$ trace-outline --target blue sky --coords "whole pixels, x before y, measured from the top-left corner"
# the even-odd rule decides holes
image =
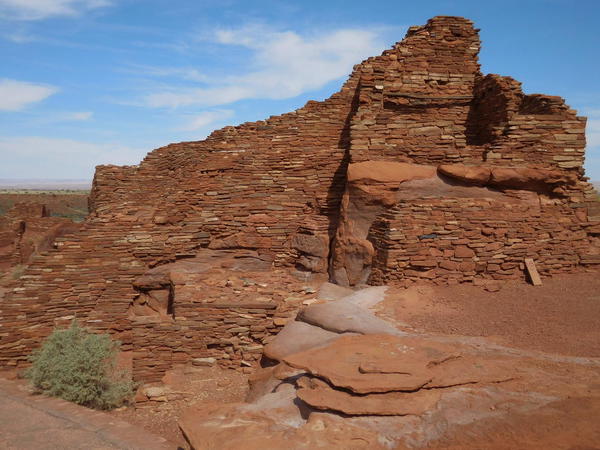
[[[434,15],[460,15],[472,19],[481,30],[483,45],[480,57],[483,72],[510,75],[522,82],[525,92],[561,95],[582,115],[588,116],[586,172],[594,180],[600,180],[600,32],[600,2],[596,0],[446,1],[299,1],[253,0],[0,0],[0,178],[92,178],[95,164],[136,164],[152,149],[173,142],[202,139],[215,128],[265,118],[301,107],[308,99],[322,100],[337,91],[355,64],[401,40],[408,26],[423,24]]]

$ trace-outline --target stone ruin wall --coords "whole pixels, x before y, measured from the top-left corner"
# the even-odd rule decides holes
[[[428,166],[449,165],[512,167],[552,170],[568,175],[572,180],[545,194],[528,189],[492,189],[489,198],[414,195],[374,216],[367,236],[375,249],[369,283],[406,283],[418,280],[453,282],[524,277],[521,264],[524,256],[532,256],[543,274],[575,270],[583,264],[600,264],[597,218],[592,201],[594,192],[583,176],[585,120],[556,97],[522,94],[519,83],[510,78],[480,73],[477,57],[480,45],[473,23],[463,18],[437,17],[421,27],[412,27],[404,40],[382,54],[357,65],[339,93],[322,102],[311,102],[295,112],[216,131],[204,141],[174,144],[152,151],[137,167],[98,166],[91,198],[91,214],[79,232],[57,239],[57,247],[36,257],[20,281],[14,284],[0,307],[0,360],[3,365],[22,365],[27,355],[55,325],[76,317],[93,329],[114,334],[133,355],[136,379],[155,382],[169,365],[196,357],[230,355],[221,363],[234,366],[242,360],[255,361],[260,355],[260,343],[281,328],[278,320],[291,314],[283,302],[259,308],[228,306],[213,308],[181,300],[178,307],[192,311],[185,322],[132,319],[127,313],[141,293],[132,284],[149,269],[197,255],[203,248],[248,250],[277,267],[297,266],[304,271],[328,274],[330,250],[338,226],[348,164],[366,161],[396,161]],[[206,344],[212,334],[219,334],[219,346]]]
[[[522,278],[524,271],[523,262],[525,258],[535,259],[539,271],[545,275],[571,272],[581,265],[598,264],[598,255],[585,256],[590,246],[590,237],[570,207],[559,204],[540,205],[536,198],[525,198],[517,202],[504,201],[500,202],[496,199],[449,199],[424,199],[405,205],[398,205],[387,211],[372,228],[370,238],[375,241],[377,250],[370,281],[375,284],[407,284],[413,281],[425,279],[447,283],[472,282],[483,277],[498,280]]]
[[[8,273],[20,266],[27,265],[34,254],[50,249],[57,237],[77,229],[78,225],[68,219],[56,217],[50,217],[50,213],[46,207],[40,203],[26,201],[16,203],[6,214],[0,217],[0,278],[3,273]]]
[[[275,334],[284,325],[276,319],[290,315],[285,303],[258,308],[205,308],[192,335],[182,338],[188,323],[134,321],[126,314],[139,293],[133,286],[134,281],[152,267],[196,255],[200,249],[205,247],[249,249],[279,265],[292,265],[297,252],[290,247],[290,237],[302,224],[327,235],[335,230],[339,204],[344,188],[349,122],[357,80],[352,76],[340,92],[323,102],[311,102],[299,110],[263,121],[217,130],[205,141],[170,145],[151,152],[138,167],[101,166],[97,168],[91,198],[91,213],[79,232],[56,240],[57,249],[42,253],[34,259],[19,283],[15,284],[0,308],[0,361],[9,366],[24,364],[29,353],[58,324],[67,324],[75,317],[94,330],[108,332],[123,342],[123,349],[140,351],[133,359],[134,374],[138,380],[156,381],[171,363],[196,357],[223,356],[223,347],[233,347],[227,340],[249,337],[250,330],[235,331],[246,326],[250,316],[257,330],[250,337],[260,342],[266,335]],[[260,357],[260,351],[245,356],[241,347],[224,364],[239,364],[242,359],[254,361]],[[222,346],[212,350],[208,348],[207,337],[221,334]],[[147,351],[159,356],[150,361],[144,360]],[[187,353],[181,343],[193,338]]]

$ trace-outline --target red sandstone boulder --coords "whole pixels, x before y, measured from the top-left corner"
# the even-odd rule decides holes
[[[391,161],[367,161],[363,162],[351,164],[348,166],[347,178],[348,183],[356,185],[363,184],[367,185],[379,183],[388,184],[394,184],[398,185],[404,182],[417,179],[432,178],[435,174],[436,168],[432,166],[421,165]]]
[[[558,170],[539,169],[524,167],[514,167],[508,168],[504,167],[484,166],[469,166],[461,164],[441,164],[437,169],[439,173],[446,176],[460,181],[465,183],[483,186],[493,186],[506,188],[548,192],[554,190],[560,186],[573,184],[577,181],[575,176]]]
[[[338,417],[325,414],[311,414],[309,419],[299,427],[292,427],[279,421],[280,417],[272,410],[261,411],[252,410],[234,405],[215,405],[209,408],[190,408],[179,421],[179,426],[193,449],[222,450],[275,450],[288,449],[311,450],[315,449],[382,450],[387,449],[379,441],[377,433],[359,426],[355,426]]]
[[[324,347],[316,348],[282,358],[290,366],[305,370],[314,376],[324,379],[337,388],[349,390],[357,394],[381,393],[397,391],[412,392],[424,387],[431,388],[504,380],[508,379],[512,376],[500,360],[477,361],[473,356],[462,353],[460,346],[443,344],[435,341],[412,337],[406,337],[378,334],[357,336],[346,336],[332,342]]]
[[[490,185],[512,188],[531,190],[540,190],[540,188],[549,188],[556,185],[560,185],[571,184],[575,182],[575,177],[560,171],[554,170],[549,170],[518,167],[520,168],[493,168],[491,174]]]
[[[351,415],[397,416],[406,415],[420,415],[434,408],[441,396],[440,392],[435,390],[420,390],[414,393],[394,392],[372,394],[357,396],[346,391],[333,388],[327,383],[318,378],[308,377],[303,377],[298,380],[299,389],[296,394],[302,401],[319,410],[332,410]]]
[[[340,337],[340,334],[306,323],[298,321],[291,321],[280,331],[276,338],[265,346],[264,351],[264,356],[271,359],[280,361],[287,356],[319,346],[324,345]]]
[[[578,381],[566,389],[576,395],[590,388],[586,378],[595,376],[595,364],[589,367],[570,365],[574,372],[564,371],[566,360],[556,361],[547,358],[536,360],[517,350],[502,349],[479,342],[475,345],[460,337],[446,338],[427,336],[396,337],[383,335],[342,337],[322,347],[298,354],[286,359],[306,359],[308,369],[294,369],[285,364],[261,370],[252,377],[250,403],[189,409],[180,420],[180,425],[192,448],[236,449],[241,448],[273,449],[284,448],[378,448],[379,443],[386,443],[388,448],[429,448],[429,444],[440,444],[432,448],[444,448],[444,438],[462,432],[464,424],[477,424],[471,428],[479,443],[486,441],[490,419],[509,425],[515,414],[537,414],[539,418],[552,410],[554,404],[544,407],[560,391],[565,396],[565,386],[557,387],[556,381],[576,376]],[[381,383],[400,376],[420,376],[426,382],[423,386],[405,390],[396,390],[398,383]],[[548,380],[547,367],[557,364],[563,368]],[[363,387],[360,393],[354,390],[359,384]]]
[[[343,227],[340,227],[333,247],[332,267],[334,278],[337,282],[343,286],[354,286],[364,284],[367,282],[374,253],[374,249],[372,244],[369,240],[344,235]]]
[[[322,300],[339,300],[354,293],[355,291],[347,287],[341,286],[333,283],[325,282],[319,287],[318,292],[318,298]]]
[[[374,249],[373,244],[367,238],[369,228],[377,216],[387,207],[394,205],[398,200],[398,192],[402,184],[415,180],[430,179],[436,176],[436,168],[432,166],[421,165],[391,161],[366,161],[348,165],[346,190],[342,199],[341,218],[334,241],[332,258],[331,262],[334,280],[341,285],[350,286],[365,284],[369,278]]]
[[[382,333],[399,334],[402,333],[389,323],[377,317],[370,311],[346,300],[341,300],[332,302],[311,305],[300,311],[297,320],[313,325],[325,330],[336,333],[347,333],[370,334]]]
[[[438,166],[438,172],[443,175],[456,179],[466,183],[484,186],[488,184],[491,176],[491,172],[490,168],[478,166],[467,166],[459,164],[445,164]]]
[[[326,257],[329,253],[329,241],[327,235],[319,235],[303,233],[296,233],[292,238],[292,247],[306,254],[321,257]]]

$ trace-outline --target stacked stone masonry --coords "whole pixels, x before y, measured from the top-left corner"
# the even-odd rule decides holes
[[[377,253],[371,278],[372,283],[381,284],[428,278],[435,282],[459,282],[472,281],[477,277],[482,277],[503,280],[523,277],[523,262],[525,258],[534,258],[542,275],[549,275],[572,271],[583,262],[579,259],[589,244],[588,235],[571,209],[562,205],[541,205],[530,202],[517,203],[503,202],[487,199],[424,199],[407,205],[399,205],[392,208],[373,226],[371,238],[376,242]]]
[[[196,295],[174,293],[180,280],[176,274],[156,291],[135,282],[154,269],[214,253],[247,252],[273,269],[329,275],[342,284],[408,283],[421,280],[449,283],[489,279],[524,278],[522,259],[532,257],[543,275],[579,270],[600,263],[600,217],[595,192],[584,176],[585,122],[558,97],[523,94],[520,83],[508,77],[481,74],[478,60],[479,36],[471,21],[457,17],[438,16],[421,27],[411,27],[405,39],[384,52],[357,65],[339,92],[323,102],[310,102],[294,112],[215,131],[204,141],[173,144],[153,151],[137,166],[99,166],[96,170],[90,204],[92,212],[80,229],[56,240],[55,248],[37,255],[0,304],[0,364],[12,367],[26,365],[26,357],[55,326],[76,318],[98,332],[111,332],[132,353],[135,379],[156,382],[171,365],[210,355],[226,366],[256,363],[263,345],[300,303],[285,301],[285,295],[274,295],[268,304],[256,304],[257,291],[240,303],[240,291],[219,286],[212,304],[204,299],[206,279],[195,280]],[[343,233],[352,228],[353,188],[346,183],[349,165],[378,161],[428,167],[427,189],[419,192],[419,181],[385,181],[386,200],[377,199],[363,236],[350,238]],[[533,169],[534,184],[481,183],[434,173],[439,166]],[[345,261],[359,266],[360,276],[336,278],[336,263],[346,273]],[[363,195],[378,186],[377,175],[361,186]],[[411,195],[400,196],[406,186]],[[552,179],[539,181],[542,173]]]
[[[57,237],[77,229],[78,225],[67,219],[55,217],[50,217],[50,213],[44,205],[36,202],[17,202],[4,216],[0,216],[0,277],[5,272],[9,272],[29,263],[34,254],[52,248],[54,242]]]

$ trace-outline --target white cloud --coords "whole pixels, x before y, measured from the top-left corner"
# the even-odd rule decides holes
[[[44,112],[30,116],[30,125],[33,127],[41,125],[45,125],[66,122],[78,122],[87,121],[91,119],[94,113],[90,111],[68,112],[62,112],[54,111],[51,113]]]
[[[84,11],[108,6],[111,4],[109,0],[0,0],[0,16],[6,18],[20,20],[39,20],[59,16],[75,16],[80,14]]]
[[[280,99],[291,98],[306,92],[320,88],[330,81],[336,80],[348,75],[354,65],[364,58],[380,52],[385,47],[375,31],[360,29],[343,29],[306,37],[290,31],[280,33],[258,25],[239,29],[217,30],[211,39],[219,44],[243,46],[252,52],[253,65],[251,70],[241,74],[215,79],[203,79],[205,86],[194,88],[174,86],[148,95],[144,98],[145,105],[153,107],[176,107],[193,105],[207,107],[229,104],[239,100],[256,98],[271,99]]]
[[[267,95],[262,96],[254,90],[248,87],[231,85],[222,87],[187,89],[173,89],[149,95],[146,98],[146,105],[153,107],[175,107],[194,105],[208,107],[228,104],[246,98],[258,98],[256,97],[271,98]],[[291,97],[298,94],[288,96]]]
[[[0,178],[43,178],[50,179],[67,178],[78,179],[89,178],[93,176],[95,166],[101,164],[110,164],[125,165],[138,164],[148,151],[147,149],[138,149],[118,144],[106,143],[96,143],[67,139],[32,136],[14,137],[0,138],[0,160],[4,161],[0,169]]]
[[[582,112],[588,116],[586,127],[586,135],[587,145],[591,147],[600,146],[600,109],[587,109]]]
[[[216,122],[220,122],[230,118],[234,115],[234,110],[215,110],[213,111],[206,111],[199,114],[195,116],[190,120],[189,120],[185,126],[180,129],[183,131],[193,131],[198,130],[212,124]]]
[[[122,69],[123,72],[132,73],[139,75],[162,77],[172,77],[195,82],[206,82],[210,81],[210,77],[194,68],[188,67],[170,68],[172,67],[160,67],[148,65],[136,64],[129,64],[127,68]]]
[[[585,107],[580,110],[581,115],[587,116],[588,118],[586,126],[586,141],[587,145],[586,152],[586,159],[585,163],[586,175],[596,182],[600,181],[600,109],[589,107]]]
[[[19,111],[31,104],[41,101],[52,95],[58,91],[56,87],[7,79],[0,79],[0,111]]]
[[[76,112],[68,113],[64,115],[64,120],[69,121],[86,121],[90,119],[93,115],[93,113],[89,111],[83,111],[81,112]]]
[[[34,36],[28,33],[23,30],[17,30],[3,35],[4,38],[14,43],[18,44],[22,44],[32,42],[36,40]]]

